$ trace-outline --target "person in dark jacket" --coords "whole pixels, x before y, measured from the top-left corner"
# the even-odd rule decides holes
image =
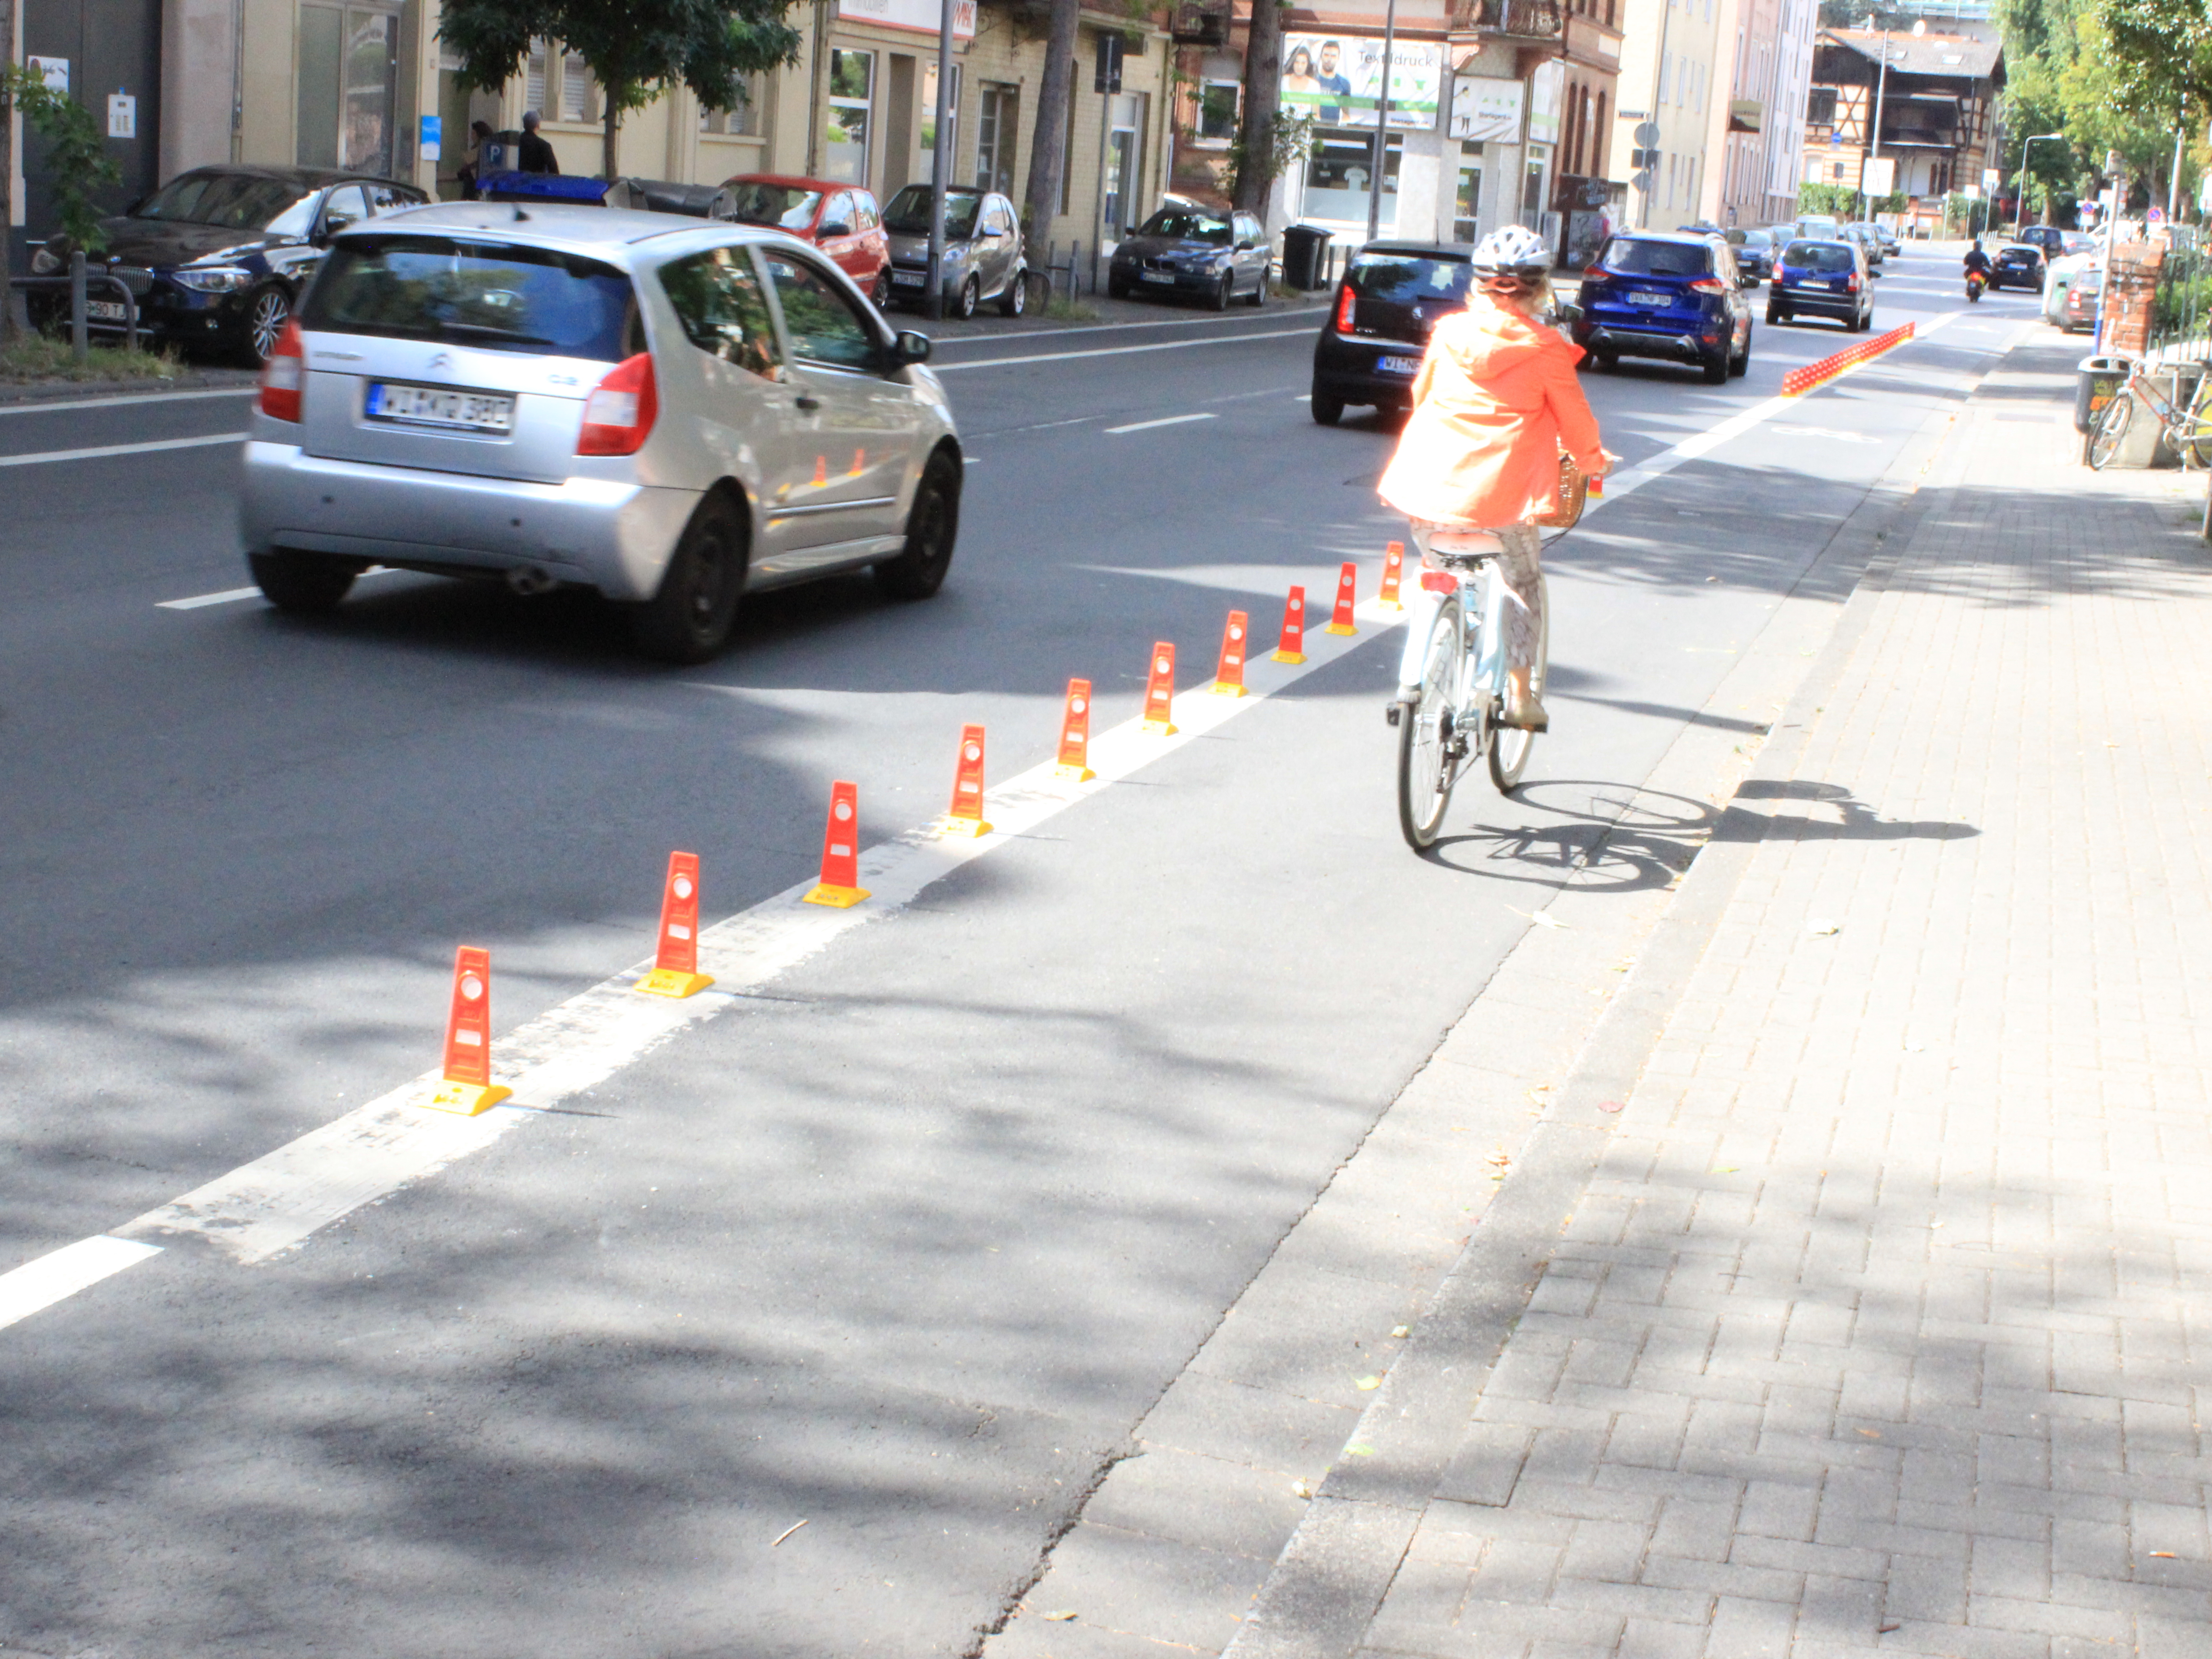
[[[457,180],[464,200],[480,199],[479,182],[485,144],[495,137],[494,131],[488,122],[479,119],[471,123],[470,148],[463,165],[458,169]]]
[[[530,111],[524,115],[522,122],[523,135],[519,146],[519,170],[526,173],[558,174],[561,171],[552,147],[539,133],[541,118],[537,111]]]

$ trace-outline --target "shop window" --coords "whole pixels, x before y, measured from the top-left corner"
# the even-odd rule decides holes
[[[869,134],[872,104],[874,53],[836,47],[831,51],[828,114],[825,125],[824,176],[835,181],[859,184],[866,182]]]
[[[986,83],[981,88],[978,124],[978,146],[975,181],[978,187],[1012,195],[1018,129],[1018,88],[1010,85]]]
[[[1373,136],[1353,130],[1326,129],[1316,134],[1316,154],[1308,165],[1304,212],[1309,217],[1364,224],[1368,214],[1374,163]],[[1395,228],[1402,137],[1395,132],[1387,139],[1382,187],[1379,228]]]
[[[299,70],[296,103],[296,155],[300,164],[391,174],[395,166],[398,18],[393,13],[368,7],[302,5],[300,14]]]
[[[1199,94],[1195,138],[1200,142],[1227,143],[1234,138],[1241,106],[1241,86],[1237,82],[1215,80],[1203,82]]]

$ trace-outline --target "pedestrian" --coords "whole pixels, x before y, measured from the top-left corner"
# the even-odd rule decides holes
[[[463,200],[480,200],[480,179],[485,145],[495,137],[494,131],[487,121],[477,119],[471,125],[471,143],[457,176]]]
[[[1472,256],[1474,276],[1466,307],[1437,320],[1413,387],[1413,407],[1378,491],[1384,502],[1409,515],[1413,538],[1428,563],[1435,552],[1496,556],[1511,599],[1505,629],[1509,690],[1503,725],[1538,732],[1547,729],[1547,714],[1530,687],[1531,666],[1543,626],[1540,543],[1534,521],[1556,504],[1563,450],[1588,477],[1603,477],[1613,465],[1575,373],[1582,352],[1540,319],[1549,293],[1551,260],[1546,242],[1524,227],[1509,226],[1484,239]]]
[[[558,174],[561,170],[552,147],[540,134],[541,118],[538,111],[526,112],[522,119],[522,136],[518,149],[519,170],[526,173]]]

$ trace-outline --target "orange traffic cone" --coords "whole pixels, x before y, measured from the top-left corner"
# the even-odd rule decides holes
[[[1175,647],[1170,642],[1158,642],[1153,648],[1141,729],[1156,736],[1173,735],[1177,730],[1171,721],[1171,707],[1174,685]]]
[[[942,825],[942,833],[980,837],[991,832],[992,826],[983,819],[985,729],[981,725],[964,725],[959,750],[955,787],[951,805]]]
[[[812,482],[816,487],[823,487],[827,485],[828,480],[826,456],[818,456]]]
[[[1232,610],[1226,621],[1216,679],[1210,690],[1216,695],[1240,697],[1248,694],[1243,679],[1249,629],[1246,612]]]
[[[1356,593],[1357,567],[1352,562],[1346,562],[1341,566],[1334,613],[1331,622],[1325,626],[1324,631],[1339,635],[1356,635],[1357,630],[1353,622],[1353,608]]]
[[[1069,681],[1055,772],[1058,777],[1077,781],[1091,781],[1097,775],[1086,764],[1091,690],[1090,681],[1073,678]]]
[[[1392,540],[1386,546],[1384,567],[1378,604],[1394,609],[1404,609],[1400,593],[1404,562],[1404,549],[1401,542]]]
[[[833,782],[832,797],[825,832],[819,883],[803,897],[803,902],[837,908],[852,908],[870,896],[868,890],[857,886],[857,787],[849,781]]]
[[[699,861],[695,854],[672,852],[667,869],[654,969],[632,988],[641,993],[677,999],[687,997],[714,984],[712,977],[697,972],[697,921],[699,907]]]
[[[510,1097],[513,1091],[492,1083],[489,1060],[489,951],[464,945],[457,952],[441,1085],[420,1103],[432,1108],[465,1115],[474,1115]]]
[[[1303,586],[1292,586],[1288,592],[1279,647],[1273,655],[1273,661],[1284,664],[1302,664],[1306,660],[1303,649],[1305,605],[1305,594]]]

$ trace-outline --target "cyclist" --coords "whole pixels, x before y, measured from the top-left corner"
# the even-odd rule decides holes
[[[1514,225],[1494,232],[1477,245],[1466,309],[1441,317],[1435,326],[1413,389],[1413,408],[1378,491],[1383,501],[1407,514],[1425,563],[1433,553],[1492,554],[1512,597],[1505,629],[1509,688],[1503,724],[1537,732],[1547,729],[1547,714],[1530,688],[1530,671],[1543,623],[1540,538],[1533,521],[1555,504],[1562,449],[1589,477],[1603,477],[1616,459],[1601,447],[1599,429],[1574,373],[1583,352],[1539,319],[1548,301],[1552,259],[1540,237]]]

